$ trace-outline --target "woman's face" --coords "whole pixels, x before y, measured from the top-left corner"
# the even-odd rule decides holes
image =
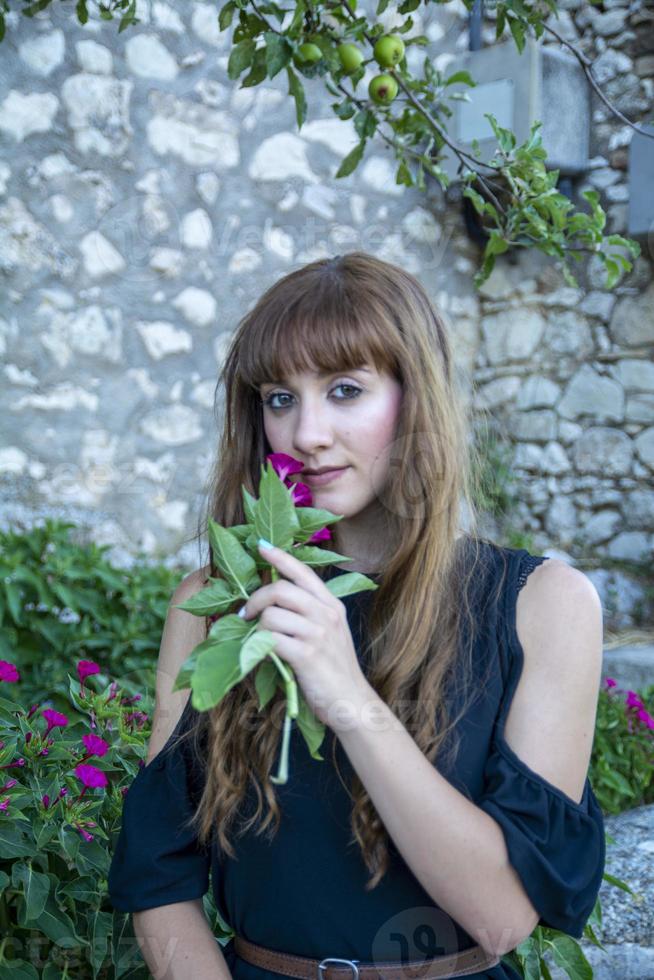
[[[346,468],[334,479],[319,486],[305,473],[294,474],[291,481],[305,483],[310,487],[314,505],[348,517],[353,517],[375,500],[388,475],[389,454],[395,435],[402,395],[402,384],[392,376],[367,364],[354,369],[322,376],[312,372],[293,375],[274,383],[268,382],[260,386],[265,432],[272,452],[289,454],[304,463],[305,469]]]

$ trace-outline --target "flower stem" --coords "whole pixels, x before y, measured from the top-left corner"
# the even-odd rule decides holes
[[[285,784],[288,779],[288,762],[291,727],[291,719],[287,712],[285,717],[284,724],[282,746],[280,756],[280,760],[277,775],[270,777],[272,783],[277,784]]]

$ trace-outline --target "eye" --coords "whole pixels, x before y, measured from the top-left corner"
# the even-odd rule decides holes
[[[280,411],[290,406],[288,403],[279,405],[272,404],[273,399],[278,398],[292,398],[293,396],[285,392],[273,392],[262,400],[262,404],[268,407],[273,411]],[[338,401],[354,400],[360,395],[363,389],[355,385],[347,383],[342,383],[335,386],[330,391],[334,391],[340,388],[350,390],[352,394],[336,399]]]

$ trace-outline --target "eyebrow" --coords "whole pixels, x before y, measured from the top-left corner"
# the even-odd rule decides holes
[[[372,369],[362,365],[357,367],[352,367],[336,371],[311,372],[319,378],[326,378],[331,377],[351,371],[361,371],[367,373],[372,373]],[[260,384],[278,384],[283,383],[288,379],[282,378],[280,379],[268,379]]]

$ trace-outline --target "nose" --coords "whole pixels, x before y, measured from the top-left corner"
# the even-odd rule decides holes
[[[310,458],[315,455],[317,450],[333,445],[333,433],[331,424],[329,420],[329,412],[326,406],[321,402],[320,397],[305,399],[294,414],[296,422],[293,434],[293,445],[298,454],[305,458]]]

